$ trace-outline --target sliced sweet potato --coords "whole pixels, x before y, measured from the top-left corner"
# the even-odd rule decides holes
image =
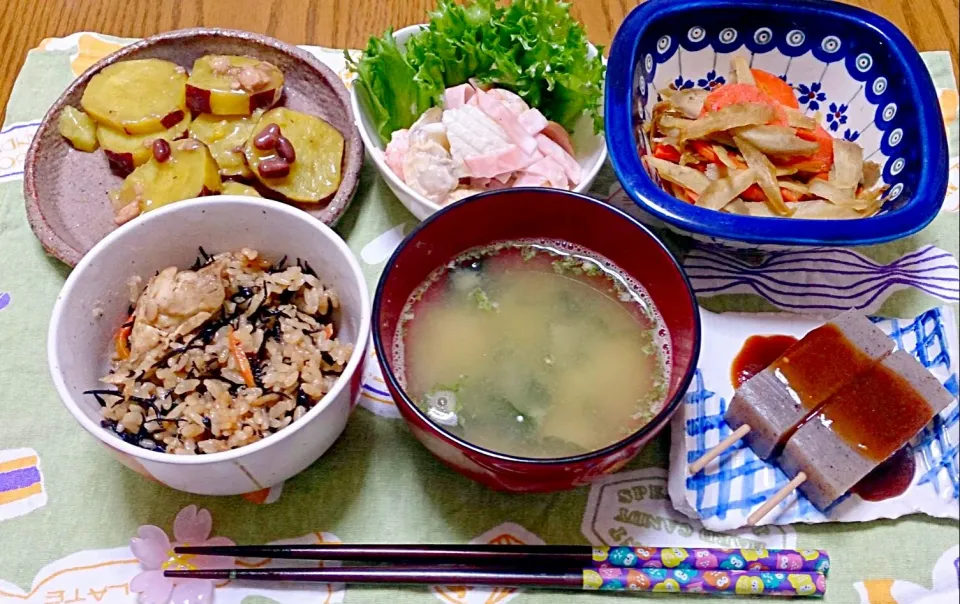
[[[340,184],[344,144],[343,136],[338,130],[320,118],[285,108],[277,108],[264,113],[254,130],[254,136],[247,142],[245,151],[248,164],[258,179],[267,187],[293,201],[304,203],[318,203],[335,193]],[[264,172],[270,173],[275,164],[284,161],[277,147],[259,150],[254,143],[254,137],[272,123],[280,127],[281,134],[292,144],[296,160],[289,164],[289,170],[285,175],[274,177],[265,176]],[[269,172],[265,171],[266,166],[272,167]]]
[[[219,166],[221,176],[237,176],[246,178],[252,176],[244,154],[244,146],[251,137],[259,116],[259,111],[250,116],[219,116],[205,113],[198,116],[189,127],[191,136],[207,145]]]
[[[124,181],[120,188],[110,195],[116,211],[128,207],[136,201],[141,213],[181,200],[220,192],[222,188],[218,167],[206,146],[193,139],[185,139],[172,143],[169,158],[161,162],[154,157],[134,170]]]
[[[233,181],[225,181],[222,186],[221,194],[228,195],[238,195],[256,197],[263,197],[254,188],[244,183]]]
[[[111,167],[118,173],[124,176],[132,172],[135,168],[144,164],[152,157],[151,147],[154,140],[163,138],[169,142],[182,138],[187,134],[191,121],[190,115],[186,114],[181,121],[162,132],[136,135],[131,135],[101,124],[97,129],[96,136],[108,159]]]
[[[249,115],[258,109],[267,109],[273,106],[280,98],[284,81],[283,73],[274,65],[251,57],[224,55],[206,55],[196,60],[186,86],[187,106],[196,113],[210,113],[216,115]]]
[[[80,105],[90,116],[99,123],[130,134],[143,134],[162,131],[180,122],[185,114],[185,86],[187,79],[186,71],[176,64],[158,59],[142,59],[118,62],[108,66],[92,77],[83,94]]]
[[[81,151],[90,152],[96,150],[98,144],[96,136],[96,124],[86,113],[68,105],[63,109],[58,117],[58,132],[67,139],[73,147]]]

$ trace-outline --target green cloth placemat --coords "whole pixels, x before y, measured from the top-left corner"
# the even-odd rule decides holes
[[[653,443],[618,476],[615,506],[596,487],[549,495],[515,495],[492,492],[445,468],[414,440],[401,421],[358,408],[339,442],[316,464],[278,489],[246,498],[201,498],[159,486],[122,467],[78,427],[59,402],[46,370],[46,330],[53,303],[69,269],[45,254],[27,224],[22,191],[22,163],[30,138],[47,108],[78,73],[122,41],[92,34],[75,34],[67,38],[47,40],[29,55],[13,89],[0,139],[0,537],[0,603],[133,602],[126,582],[136,571],[127,545],[140,524],[156,524],[171,534],[174,516],[192,503],[213,512],[214,532],[245,544],[292,538],[310,541],[337,539],[349,542],[463,542],[478,538],[507,542],[586,543],[601,530],[607,542],[645,541],[650,544],[736,546],[759,543],[828,549],[834,561],[826,602],[914,602],[934,588],[941,598],[957,588],[958,522],[917,517],[857,524],[761,528],[734,538],[700,531],[698,524],[671,511],[664,487],[668,436]],[[267,597],[283,603],[316,602],[394,603],[431,602],[498,604],[510,600],[532,603],[600,601],[603,595],[501,590],[348,587],[344,589],[282,590],[265,587],[259,590],[219,589],[217,602]],[[356,198],[337,229],[361,260],[370,287],[374,286],[392,243],[416,223],[367,162]],[[957,154],[956,88],[947,52],[923,54],[947,112],[951,152],[952,212],[943,212],[930,227],[908,240],[857,250],[879,262],[889,262],[928,243],[958,254],[958,223],[956,210]],[[907,317],[941,302],[908,288],[889,296],[880,313]],[[768,305],[748,295],[727,295],[704,301],[709,310],[770,310]],[[594,185],[593,194],[606,198],[617,191],[616,179],[607,165]],[[339,51],[309,49],[338,70],[343,66]],[[375,396],[365,406],[377,409]],[[685,240],[670,238],[682,249]]]

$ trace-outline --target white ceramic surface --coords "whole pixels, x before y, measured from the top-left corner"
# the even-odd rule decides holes
[[[53,381],[66,408],[86,431],[101,441],[125,465],[143,475],[178,490],[205,495],[232,495],[262,490],[291,477],[317,460],[341,434],[360,391],[361,365],[370,332],[370,298],[359,264],[343,240],[327,226],[293,206],[255,198],[227,195],[175,203],[145,214],[108,235],[90,250],[71,273],[55,303],[48,336],[48,360]],[[201,245],[210,254],[248,247],[256,249],[269,259],[300,258],[309,262],[323,282],[338,291],[342,306],[338,329],[340,338],[357,346],[336,386],[300,420],[259,442],[226,452],[205,455],[183,456],[150,451],[124,442],[100,426],[99,404],[82,391],[103,386],[98,379],[107,373],[113,333],[125,319],[129,302],[127,280],[134,274],[147,278],[167,266],[190,267]]]
[[[360,103],[355,81],[350,87],[352,109],[363,142],[368,153],[388,186],[408,210],[421,221],[443,207],[419,194],[406,184],[390,169],[386,163],[383,151],[388,141],[382,141],[364,106]],[[594,133],[592,119],[585,115],[580,119],[571,135],[577,159],[582,168],[582,180],[573,190],[577,192],[587,192],[592,185],[607,156],[606,144],[603,135]],[[426,25],[411,25],[394,32],[394,38],[402,49],[406,41]],[[596,48],[590,45],[590,56],[596,56]]]

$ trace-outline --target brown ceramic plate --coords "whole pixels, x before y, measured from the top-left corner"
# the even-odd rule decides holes
[[[363,147],[353,116],[347,91],[337,74],[307,52],[267,36],[234,30],[195,28],[163,33],[129,45],[97,62],[72,83],[46,114],[29,149],[26,159],[24,189],[28,219],[36,235],[49,253],[72,266],[96,243],[115,228],[108,192],[121,184],[122,178],[113,173],[102,150],[89,153],[76,150],[58,133],[57,120],[62,109],[69,104],[78,108],[83,91],[92,76],[108,65],[123,60],[150,58],[164,59],[190,69],[195,59],[207,54],[223,54],[251,56],[275,64],[285,75],[284,93],[279,105],[321,117],[339,130],[345,139],[342,181],[338,190],[330,200],[319,204],[296,204],[328,225],[335,225],[354,195],[363,158]]]

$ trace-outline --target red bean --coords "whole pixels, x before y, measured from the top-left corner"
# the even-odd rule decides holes
[[[280,178],[288,175],[290,170],[290,164],[282,158],[271,158],[260,161],[258,165],[258,173],[264,178]]]
[[[165,139],[159,138],[153,141],[152,146],[152,152],[154,157],[158,162],[162,163],[168,160],[171,154],[171,148],[168,142]]]
[[[295,150],[291,142],[285,137],[281,135],[278,139],[276,145],[276,150],[279,156],[289,163],[291,164],[295,162],[296,156]]]
[[[254,146],[260,150],[270,150],[275,148],[281,135],[280,127],[275,123],[271,123],[264,128],[254,139]]]

